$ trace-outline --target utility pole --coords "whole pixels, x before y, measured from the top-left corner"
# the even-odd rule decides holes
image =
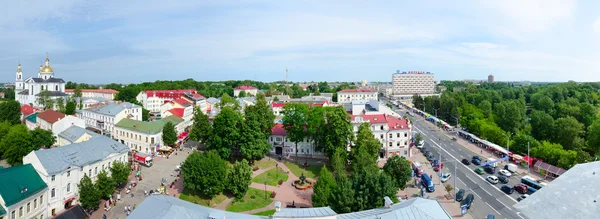
[[[530,154],[530,144],[528,141],[528,145],[527,147],[528,149],[527,154],[528,160],[526,161],[527,163],[528,170],[528,174],[530,174],[530,169],[529,160],[531,159]]]

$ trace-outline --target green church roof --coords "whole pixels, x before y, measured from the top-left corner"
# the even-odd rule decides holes
[[[24,165],[0,169],[0,195],[5,202],[5,206],[10,206],[26,199],[44,189],[47,188],[47,184],[42,180],[31,164]]]

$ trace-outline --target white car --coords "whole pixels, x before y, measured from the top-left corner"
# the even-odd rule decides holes
[[[512,175],[510,171],[504,169],[500,169],[502,170],[499,170],[499,174],[503,175],[507,177],[510,177]]]
[[[450,180],[451,174],[449,173],[445,173],[441,175],[441,181],[444,182],[448,181],[449,178]]]
[[[497,184],[499,180],[498,181],[498,177],[494,176],[488,176],[486,179],[487,181],[493,184]]]

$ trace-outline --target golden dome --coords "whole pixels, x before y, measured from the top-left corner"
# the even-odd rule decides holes
[[[53,70],[50,66],[46,66],[44,67],[39,71],[42,72],[53,72]]]
[[[21,65],[19,62],[17,72],[22,73]]]

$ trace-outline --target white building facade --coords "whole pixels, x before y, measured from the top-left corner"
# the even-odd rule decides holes
[[[150,154],[157,152],[166,145],[162,140],[162,129],[167,122],[172,122],[175,126],[177,134],[182,133],[184,128],[180,125],[184,120],[175,116],[169,116],[159,120],[149,122],[127,119],[123,119],[115,125],[115,130],[112,137],[121,143],[129,147],[130,150]]]
[[[338,102],[340,103],[344,103],[351,102],[355,100],[378,100],[378,95],[376,91],[368,89],[345,89],[347,90],[342,90],[338,92],[337,91],[338,97]]]
[[[25,164],[23,165],[0,169],[0,178],[3,188],[0,189],[0,219],[19,219],[23,218],[30,219],[45,219],[49,218],[47,211],[47,205],[48,199],[46,194],[48,190],[48,186],[40,177],[32,165]],[[28,181],[21,181],[26,179]]]
[[[143,107],[153,113],[160,113],[160,107],[167,101],[171,101],[183,97],[185,93],[195,94],[198,92],[195,90],[149,90],[145,91],[141,91],[136,97],[136,100],[141,103]]]
[[[81,110],[79,114],[81,118],[85,121],[85,126],[93,128],[99,130],[104,133],[112,134],[116,123],[125,118],[141,121],[142,119],[142,107],[128,102],[121,102],[119,101],[115,102],[111,101],[109,102],[104,102],[94,105],[92,105],[88,108]]]
[[[435,87],[434,74],[429,72],[419,71],[415,71],[401,72],[397,71],[397,73],[393,74],[392,77],[393,95],[404,95],[427,94],[431,94],[435,93]]]
[[[403,156],[408,158],[410,155],[408,150],[412,140],[412,127],[409,120],[400,119],[390,115],[382,114],[376,115],[353,115],[352,118],[353,132],[357,135],[359,126],[364,123],[369,123],[374,137],[380,141],[382,146],[381,150],[379,154],[379,159],[386,159],[391,156],[396,155]]]
[[[81,89],[81,96],[84,98],[103,98],[109,100],[114,100],[115,96],[118,91],[111,89]],[[65,93],[69,95],[74,95],[74,90],[76,89],[67,89],[66,88]]]
[[[240,92],[244,91],[247,95],[254,96],[258,93],[258,89],[252,86],[246,85],[241,85],[243,86],[239,86],[235,88],[234,89],[234,97],[238,97]]]
[[[77,186],[85,174],[89,176],[94,182],[97,178],[97,175],[103,170],[110,174],[110,166],[116,162],[128,162],[128,148],[124,145],[104,136],[98,136],[86,141],[55,148],[47,149],[42,149],[31,152],[23,158],[23,163],[32,165],[44,182],[48,185],[48,189],[45,195],[48,199],[47,204],[47,215],[51,216],[56,215],[73,205],[79,203],[78,190]]]
[[[83,120],[77,117],[60,113],[54,111],[48,110],[38,114],[36,120],[36,126],[42,129],[51,131],[54,136],[58,136],[59,133],[65,130],[71,126],[85,127],[85,124]]]
[[[19,63],[17,68],[15,86],[15,99],[22,104],[29,104],[39,108],[41,105],[37,101],[39,93],[46,90],[51,99],[64,98],[68,96],[65,92],[65,81],[60,78],[55,78],[53,70],[50,66],[50,62],[48,57],[46,57],[45,66],[40,65],[37,77],[30,77],[26,79],[23,78],[23,72]]]

